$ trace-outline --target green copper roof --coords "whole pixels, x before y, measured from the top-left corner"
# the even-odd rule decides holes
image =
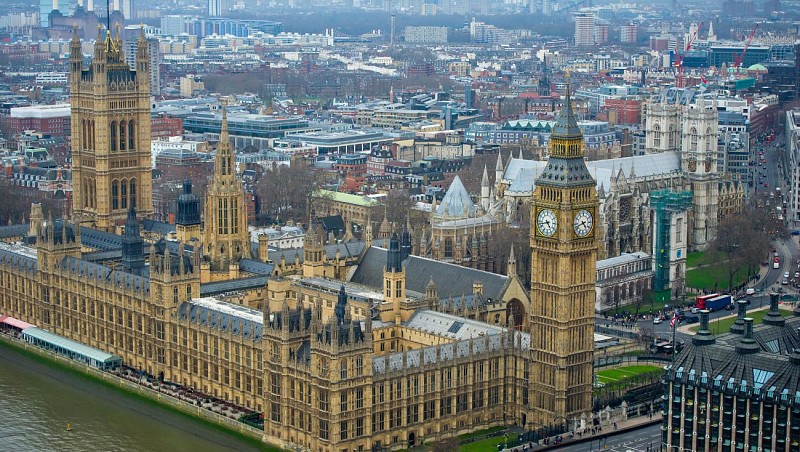
[[[379,201],[360,195],[356,195],[325,190],[318,190],[315,194],[315,196],[328,198],[334,201],[365,207],[371,207],[380,205]]]

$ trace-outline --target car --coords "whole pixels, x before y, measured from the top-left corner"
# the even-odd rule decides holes
[[[732,304],[728,304],[730,305],[726,305],[724,309],[730,311],[734,309],[734,305]]]
[[[696,314],[700,311],[699,310],[696,306],[691,308],[691,312],[694,314]]]
[[[764,183],[763,185],[764,187],[768,187],[769,186],[768,183]]]
[[[797,271],[794,273],[794,277],[795,279],[800,278],[800,271]]]
[[[691,324],[692,323],[698,323],[699,321],[699,317],[695,315],[687,315],[683,320],[683,322]]]
[[[796,236],[800,236],[800,230],[795,229],[791,231],[791,235]]]
[[[662,322],[662,319],[659,317],[654,317],[653,319],[653,323],[654,325],[663,323]]]

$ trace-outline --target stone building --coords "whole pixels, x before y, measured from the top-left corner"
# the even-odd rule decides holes
[[[72,210],[76,222],[109,231],[124,223],[129,207],[134,207],[140,219],[153,216],[150,140],[150,85],[147,43],[142,31],[137,45],[136,70],[131,70],[125,60],[121,37],[113,38],[109,30],[104,37],[99,30],[95,46],[94,58],[89,67],[84,67],[81,45],[76,28],[71,42],[70,65],[70,89],[73,173],[73,187]]]
[[[613,307],[632,304],[641,299],[644,290],[652,288],[652,282],[654,274],[652,258],[647,254],[642,252],[628,254],[624,253],[619,256],[597,261],[596,295],[595,308],[596,312]]]
[[[123,364],[159,380],[171,382],[264,413],[264,440],[285,448],[330,452],[345,450],[404,449],[491,427],[515,424],[524,428],[582,428],[591,409],[595,268],[597,249],[594,227],[598,204],[594,181],[583,163],[582,139],[570,109],[565,108],[551,141],[551,159],[532,199],[535,219],[547,208],[561,225],[530,231],[534,268],[531,292],[526,291],[509,261],[510,277],[412,255],[411,232],[390,236],[386,249],[373,246],[371,237],[359,247],[348,243],[325,245],[311,233],[302,260],[266,252],[266,236],[256,245],[231,226],[245,218],[246,206],[237,202],[241,183],[232,170],[230,150],[218,150],[215,175],[205,199],[208,206],[219,209],[207,215],[201,241],[192,239],[199,229],[196,208],[199,201],[187,188],[179,203],[183,241],[151,240],[139,229],[153,220],[138,221],[140,216],[130,203],[126,212],[124,237],[72,221],[32,216],[29,225],[0,226],[0,237],[18,237],[21,241],[0,241],[0,313],[121,357]],[[160,230],[178,235],[178,229],[151,227],[149,233]],[[570,168],[562,184],[560,167]],[[470,209],[467,199],[459,198],[463,208]]]

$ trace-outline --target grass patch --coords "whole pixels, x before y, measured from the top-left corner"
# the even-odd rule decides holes
[[[657,366],[643,365],[636,365],[610,369],[597,372],[597,378],[599,382],[607,384],[612,383],[621,383],[634,378],[639,375],[647,374],[653,372],[662,371],[662,368]]]
[[[263,451],[272,452],[282,452],[282,449],[266,444],[250,436],[198,416],[193,415],[170,405],[160,403],[156,400],[131,390],[95,376],[87,372],[83,372],[78,369],[61,362],[31,351],[19,346],[9,339],[0,340],[0,347],[7,346],[24,355],[31,360],[63,371],[77,377],[86,379],[119,392],[127,396],[138,400],[200,423],[209,428],[229,434],[249,443]]]
[[[697,289],[714,291],[731,289],[729,286],[728,265],[722,263],[714,267],[704,267],[686,271],[686,286]],[[746,268],[741,268],[733,274],[733,287],[737,287],[743,284],[747,281],[748,277]]]
[[[496,426],[490,428],[479,430],[474,432],[461,435],[457,436],[459,440],[465,440],[473,438],[485,436],[492,433],[506,429],[506,427],[502,426]]]
[[[696,252],[691,252],[687,254],[686,259],[686,268],[693,268],[701,264],[704,256],[704,252],[700,251],[694,251]]]
[[[709,330],[715,335],[728,332],[736,320],[736,315],[728,318],[715,320],[709,322]],[[767,314],[769,310],[765,310],[748,312],[746,316],[754,319],[754,324],[761,324],[763,319]],[[783,317],[788,317],[792,315],[792,310],[779,309],[779,311]],[[698,324],[689,328],[689,331],[696,332],[701,328]]]
[[[479,452],[498,451],[498,444],[504,444],[505,440],[503,436],[494,437],[479,441],[474,442],[469,444],[462,445],[458,448],[460,452]]]

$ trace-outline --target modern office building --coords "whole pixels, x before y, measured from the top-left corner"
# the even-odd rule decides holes
[[[754,319],[746,316],[747,300],[738,300],[739,316],[729,331],[715,337],[709,329],[708,312],[702,312],[700,329],[666,371],[664,378],[664,397],[662,435],[662,450],[723,451],[795,451],[800,447],[800,372],[800,311],[795,310],[793,317],[783,318],[778,307],[779,294],[771,294],[770,308],[761,325],[754,325]]]
[[[587,11],[581,11],[574,14],[575,24],[574,42],[576,46],[592,46],[596,44],[595,21],[595,16],[593,12]]]

